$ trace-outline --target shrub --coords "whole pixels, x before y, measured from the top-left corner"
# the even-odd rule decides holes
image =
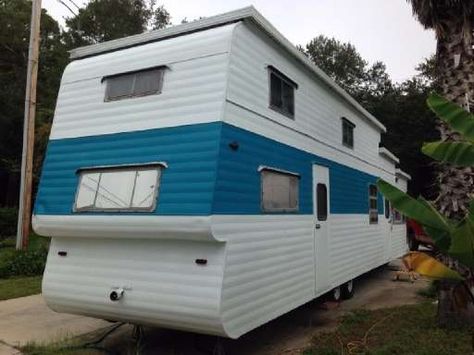
[[[18,210],[15,208],[0,208],[0,240],[4,239],[9,236],[16,235],[17,226]]]
[[[5,278],[15,276],[33,276],[42,274],[45,266],[48,249],[46,246],[42,245],[41,247],[35,250],[17,251],[12,252],[0,266],[0,278]]]

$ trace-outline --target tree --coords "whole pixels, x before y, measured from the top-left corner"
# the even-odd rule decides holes
[[[0,0],[0,51],[0,168],[11,173],[18,172],[21,158],[21,148],[23,125],[24,102],[26,79],[26,71],[28,54],[29,32],[31,9],[31,2],[24,0]],[[37,128],[41,130],[51,122],[61,75],[67,61],[68,55],[62,40],[62,36],[57,22],[43,10],[41,18],[41,35],[38,80],[37,107]],[[40,154],[34,160],[42,159]]]
[[[343,43],[333,38],[329,38],[322,35],[319,36],[310,41],[302,51],[321,69],[349,93],[354,94],[362,84],[365,78],[367,62],[363,59],[352,44],[348,43]]]
[[[435,31],[437,39],[436,68],[436,79],[442,93],[447,99],[465,107],[472,106],[474,98],[474,74],[473,39],[474,9],[474,0],[408,0],[417,19],[424,27]],[[439,193],[436,203],[442,213],[451,218],[461,219],[468,210],[469,199],[474,193],[474,171],[472,167],[456,167],[450,164],[439,165],[438,181],[439,187]],[[440,122],[438,126],[442,141],[455,141],[459,139],[459,135],[451,131],[445,123]]]
[[[76,16],[66,19],[67,33],[67,41],[70,48],[107,41],[127,36],[141,33],[149,29],[160,29],[165,27],[170,24],[170,14],[163,6],[155,7],[155,0],[92,0],[83,8],[81,8]]]

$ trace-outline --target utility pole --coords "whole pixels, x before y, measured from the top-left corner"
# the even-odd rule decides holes
[[[41,0],[32,0],[32,10],[30,30],[29,52],[28,56],[27,77],[25,100],[23,142],[21,172],[21,180],[18,219],[16,249],[26,249],[28,245],[28,239],[30,231],[31,217],[32,193],[33,164],[34,139],[36,104],[36,94],[38,67],[40,32],[41,6]]]

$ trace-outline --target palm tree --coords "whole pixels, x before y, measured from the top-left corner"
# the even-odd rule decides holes
[[[411,4],[414,15],[425,28],[434,30],[437,38],[436,67],[436,84],[444,97],[464,107],[469,111],[473,111],[474,103],[474,57],[473,52],[474,0],[406,0]],[[438,209],[450,219],[461,220],[468,211],[470,199],[474,196],[474,167],[458,167],[448,164],[440,164],[438,171],[439,194],[435,202]],[[469,323],[474,324],[474,312],[472,300],[467,304],[463,300],[469,299],[465,294],[467,290],[446,282],[440,282],[438,297],[438,321],[440,325],[447,326],[458,323]],[[443,261],[449,265],[454,267],[466,277],[469,288],[473,289],[474,281],[473,270],[461,267],[449,257],[443,257]],[[437,128],[443,141],[453,141],[460,140],[460,136],[450,130],[444,122],[439,121]]]
[[[437,76],[437,83],[443,96],[449,100],[461,105],[470,111],[474,111],[474,59],[473,52],[474,0],[408,0],[412,7],[413,13],[418,20],[424,27],[435,31],[437,39],[436,68]],[[472,167],[464,168],[454,167],[450,165],[440,165],[438,176],[439,193],[436,204],[440,211],[449,218],[460,219],[464,216],[468,208],[470,197],[474,196],[474,171]],[[438,128],[442,140],[459,140],[458,135],[450,131],[446,124],[440,122]]]

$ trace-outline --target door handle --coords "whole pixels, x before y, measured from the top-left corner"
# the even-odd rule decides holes
[[[321,224],[316,224],[315,227],[315,229],[320,229],[321,228]]]

